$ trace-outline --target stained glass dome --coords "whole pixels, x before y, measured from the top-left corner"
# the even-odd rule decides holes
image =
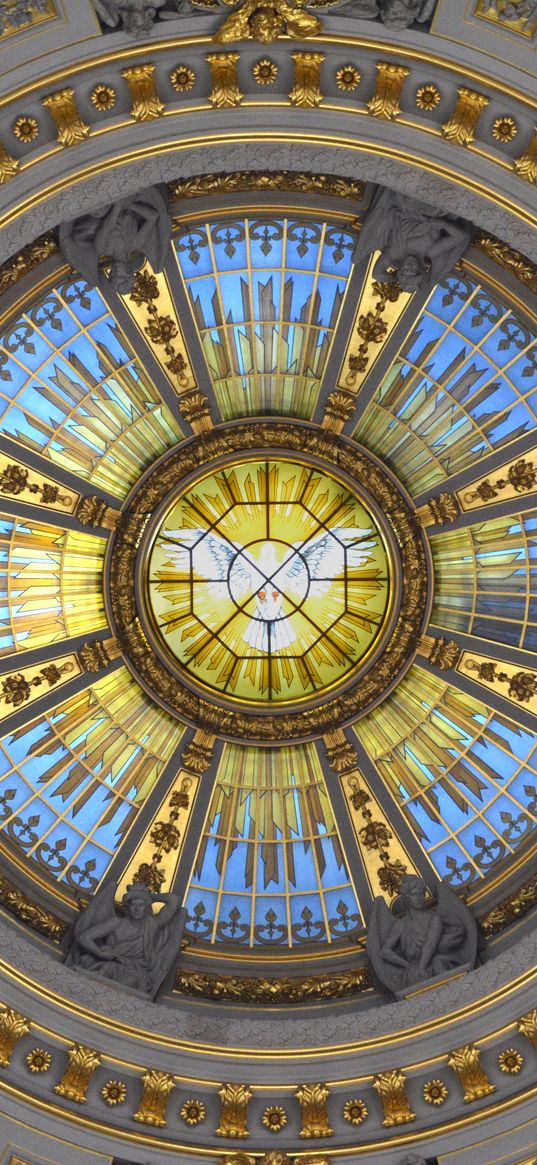
[[[222,194],[212,211],[176,202],[173,241],[163,272],[139,271],[130,295],[91,288],[56,255],[32,286],[21,284],[4,320],[0,361],[0,541],[4,582],[0,647],[0,849],[15,881],[20,875],[50,912],[67,918],[102,885],[142,880],[154,891],[177,890],[188,910],[186,955],[312,960],[361,949],[373,897],[396,898],[404,873],[444,879],[484,919],[508,887],[522,883],[536,851],[537,769],[534,569],[537,475],[531,458],[537,386],[536,316],[523,283],[510,276],[508,287],[478,240],[445,280],[420,298],[374,280],[374,261],[352,260],[363,208],[354,192],[351,208],[342,197],[304,197],[291,213],[259,204],[252,215]]]

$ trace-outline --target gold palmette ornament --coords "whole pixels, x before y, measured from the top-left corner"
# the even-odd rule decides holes
[[[489,103],[489,99],[484,95],[461,86],[458,90],[458,97],[455,107],[449,119],[442,127],[442,134],[449,141],[457,145],[466,146],[474,142],[478,122],[482,113]]]
[[[27,1034],[30,1030],[31,1025],[30,1020],[17,1011],[3,1004],[0,1010],[0,1066],[7,1067],[16,1045],[23,1035]]]
[[[459,1047],[448,1055],[448,1064],[456,1074],[463,1089],[465,1102],[470,1103],[496,1092],[496,1086],[491,1083],[485,1071],[480,1062],[480,1051],[473,1043]]]
[[[158,95],[155,78],[155,65],[147,63],[123,69],[122,74],[129,87],[131,99],[131,117],[139,122],[157,118],[163,114],[165,107]]]
[[[244,1138],[249,1136],[247,1125],[247,1111],[249,1102],[253,1094],[248,1085],[242,1084],[223,1084],[217,1093],[221,1102],[220,1121],[216,1132],[217,1136]]]
[[[406,1076],[404,1072],[398,1069],[380,1073],[373,1079],[373,1086],[377,1092],[383,1105],[384,1115],[383,1125],[388,1128],[411,1122],[416,1119],[416,1115],[412,1110],[406,1092]]]
[[[175,1086],[174,1076],[160,1070],[148,1070],[142,1076],[143,1091],[141,1100],[137,1110],[133,1117],[137,1122],[146,1124],[155,1127],[164,1127],[166,1123],[166,1109],[169,1096]]]
[[[401,107],[400,102],[404,82],[410,71],[407,67],[392,64],[387,62],[380,62],[376,63],[377,77],[375,91],[373,96],[368,103],[369,113],[378,118],[394,120],[401,114]]]
[[[327,1084],[304,1084],[299,1087],[295,1094],[300,1104],[302,1125],[300,1136],[304,1138],[319,1137],[327,1137],[333,1135],[333,1130],[330,1125],[328,1117],[327,1106],[329,1091]]]
[[[58,142],[63,146],[68,148],[83,142],[90,132],[90,127],[82,120],[76,104],[74,90],[70,88],[64,88],[42,99],[42,104],[50,113],[56,126]]]
[[[67,1053],[68,1061],[67,1067],[59,1084],[53,1090],[59,1095],[80,1104],[85,1103],[87,1090],[92,1074],[101,1062],[101,1055],[92,1049],[80,1044],[74,1044]]]

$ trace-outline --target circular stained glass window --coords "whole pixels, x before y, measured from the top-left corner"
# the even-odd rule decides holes
[[[201,684],[242,701],[285,701],[301,699],[341,681],[369,653],[386,619],[390,592],[388,556],[376,520],[360,499],[328,474],[296,461],[270,459],[238,463],[208,475],[172,503],[156,532],[148,564],[147,589],[152,620],[160,640],[170,655]]]

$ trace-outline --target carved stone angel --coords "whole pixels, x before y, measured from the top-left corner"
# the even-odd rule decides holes
[[[138,991],[154,999],[168,972],[178,958],[187,914],[176,894],[152,894],[143,883],[135,883],[129,887],[118,910],[114,904],[118,884],[110,884],[98,892],[76,922],[72,943],[65,961],[68,965],[81,968]],[[165,904],[158,914],[154,914],[152,908],[157,901]]]
[[[407,28],[416,23],[424,23],[429,21],[432,17],[438,0],[344,0],[341,4],[337,6],[336,12],[359,19],[371,19],[380,18],[385,25],[395,28]],[[322,0],[314,6],[323,8]]]
[[[358,261],[376,251],[381,251],[373,269],[373,276],[380,282],[397,282],[405,292],[429,289],[447,275],[469,245],[472,235],[472,226],[464,220],[449,214],[441,214],[424,203],[384,187],[375,195],[360,234],[354,257]]]
[[[171,237],[171,222],[165,196],[158,187],[151,187],[76,219],[62,223],[59,228],[59,242],[62,253],[74,269],[79,271],[89,285],[104,288],[108,285],[124,295],[131,290],[136,271],[148,260],[154,272],[162,271]],[[110,260],[111,268],[108,278],[99,266],[99,258],[105,256]]]
[[[396,995],[415,985],[463,966],[474,968],[478,953],[478,933],[476,920],[466,906],[448,886],[441,882],[436,885],[437,905],[430,907],[425,906],[426,887],[423,880],[415,875],[405,875],[402,880],[400,894],[389,909],[383,897],[375,898],[369,922],[367,944],[368,955],[377,979],[387,989]]]
[[[162,8],[167,0],[94,0],[95,10],[102,23],[112,28],[116,28],[120,23],[128,34],[134,37],[143,37],[150,31],[155,20],[158,9]]]

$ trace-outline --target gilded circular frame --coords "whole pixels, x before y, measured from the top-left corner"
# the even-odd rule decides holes
[[[267,744],[282,740],[303,740],[322,735],[361,716],[390,691],[411,662],[429,611],[428,558],[425,540],[406,495],[393,476],[371,455],[350,439],[326,431],[307,422],[264,420],[232,422],[215,428],[203,436],[191,438],[162,457],[139,482],[131,494],[109,548],[107,568],[109,616],[128,665],[148,693],[179,719],[216,735]],[[215,470],[242,457],[248,459],[270,455],[288,459],[293,455],[333,477],[350,489],[358,489],[382,524],[383,532],[393,551],[397,596],[384,637],[352,678],[288,706],[283,703],[252,706],[204,688],[190,676],[180,672],[160,649],[152,630],[143,595],[144,560],[154,526],[173,492],[192,486],[208,469]]]

